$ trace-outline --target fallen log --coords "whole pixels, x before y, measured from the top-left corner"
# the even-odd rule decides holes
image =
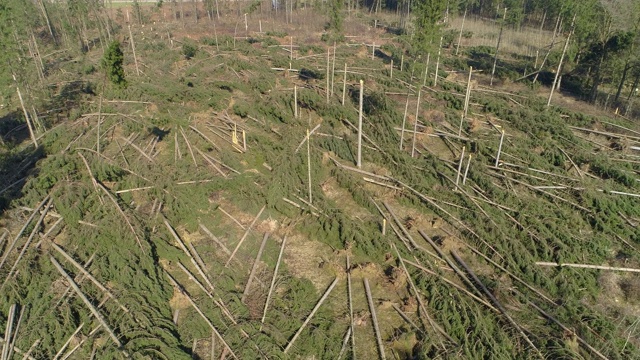
[[[50,259],[52,263],[60,273],[66,280],[89,309],[94,316],[98,321],[104,328],[117,346],[118,348],[122,348],[122,344],[108,325],[102,316],[87,298],[81,291],[78,286],[75,282],[66,272],[56,260],[52,255]]]
[[[340,280],[336,277],[329,287],[314,307],[311,312],[298,330],[294,335],[285,348],[284,353],[286,354],[294,343],[295,341],[301,333],[322,304],[324,302],[335,286],[338,282]]]

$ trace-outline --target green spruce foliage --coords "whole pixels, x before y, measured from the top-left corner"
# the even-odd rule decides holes
[[[121,87],[125,87],[127,84],[124,73],[123,64],[124,57],[119,41],[113,41],[109,46],[102,60],[102,65],[106,72],[106,76],[112,83]]]

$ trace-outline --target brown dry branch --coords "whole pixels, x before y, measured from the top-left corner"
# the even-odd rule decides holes
[[[228,267],[229,264],[250,232],[252,228],[255,224],[259,218],[266,207],[266,205],[264,205],[259,212],[250,225],[248,226],[239,242],[231,254],[229,258],[225,264],[225,267]]]
[[[339,279],[338,280],[337,276],[314,307],[311,312],[301,326],[291,339],[286,347],[285,346],[284,353],[286,354],[294,343],[297,338],[298,337],[315,314],[319,308],[329,295],[337,283],[338,283]]]
[[[52,263],[60,273],[67,281],[86,305],[97,320],[102,325],[119,349],[122,347],[122,344],[108,325],[102,316],[98,311],[81,291],[78,286],[75,282],[66,272],[56,260],[52,255],[50,259]]]

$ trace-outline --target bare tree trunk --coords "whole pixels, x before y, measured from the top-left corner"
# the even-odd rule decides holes
[[[18,87],[16,87],[17,93],[19,97],[19,98],[27,124],[30,134],[32,140],[35,147],[37,148],[38,146],[37,142],[32,125],[30,121],[28,113],[24,104],[23,99],[21,95],[21,93]]]
[[[133,38],[130,25],[128,25],[129,34],[130,36],[131,44],[134,60],[135,65],[136,69],[136,72],[139,77],[140,73],[137,60],[135,49],[134,39]]]
[[[364,81],[360,79],[360,83],[359,106],[359,114],[358,133],[358,137],[357,160],[357,167],[361,169],[361,157],[362,135],[362,130],[363,108],[363,93]]]
[[[464,23],[466,18],[467,10],[465,7],[465,11],[464,13],[462,22],[459,34],[458,43],[457,42],[456,48],[455,55],[458,55],[460,45],[463,32]]]
[[[295,341],[315,314],[319,308],[326,299],[333,289],[338,282],[340,280],[336,277],[329,287],[325,292],[321,298],[317,303],[311,312],[298,330],[285,348],[284,353],[286,354],[291,347]]]
[[[568,36],[567,37],[560,60],[558,66],[551,89],[547,104],[547,107],[550,106],[552,98],[562,67],[563,60],[567,50],[571,36],[573,32],[573,28],[575,21],[576,15],[574,15],[571,26],[571,30]],[[594,82],[596,81],[595,79]]]
[[[42,12],[44,17],[47,24],[47,27],[51,36],[54,41],[55,44],[58,45],[58,41],[53,28],[51,24],[47,9],[46,8],[43,0],[38,0],[38,4]]]
[[[498,57],[499,49],[502,37],[504,27],[504,23],[506,19],[507,8],[505,7],[504,9],[503,22],[502,22],[499,34],[497,43],[496,48],[492,70],[490,82],[490,84],[492,87]]]

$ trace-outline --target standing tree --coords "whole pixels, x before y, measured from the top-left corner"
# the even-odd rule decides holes
[[[412,44],[412,52],[417,55],[422,55],[427,53],[431,44],[435,43],[435,39],[440,38],[440,30],[441,26],[440,22],[443,18],[446,7],[446,0],[424,0],[414,2],[414,34]]]
[[[123,66],[124,57],[119,41],[114,41],[110,43],[110,44],[103,58],[101,63],[103,67],[106,71],[106,75],[109,80],[120,87],[126,87],[127,83],[125,77]]]

